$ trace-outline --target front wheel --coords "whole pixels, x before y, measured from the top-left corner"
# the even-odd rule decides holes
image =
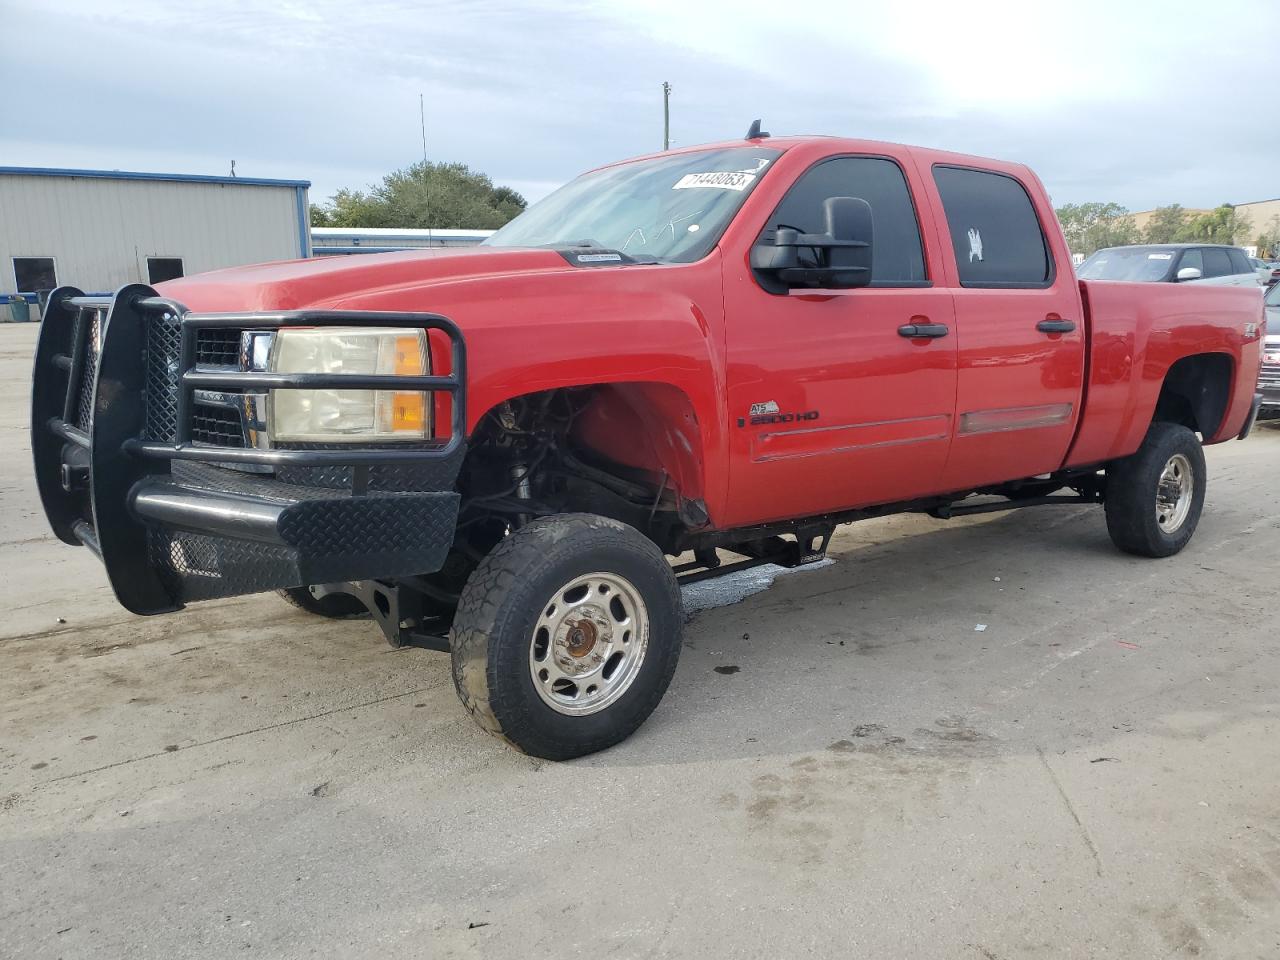
[[[1108,466],[1105,507],[1108,531],[1115,545],[1126,552],[1149,557],[1165,557],[1179,552],[1192,537],[1202,512],[1207,480],[1205,457],[1200,441],[1188,427],[1172,423],[1154,422],[1137,452]]]
[[[480,725],[528,754],[546,759],[564,760],[602,750],[625,739],[644,722],[663,696],[678,662],[682,633],[681,600],[672,569],[659,549],[632,527],[596,515],[576,514],[537,519],[504,539],[477,568],[463,590],[450,639],[454,682],[460,698]]]
[[[357,619],[369,617],[369,612],[359,600],[348,594],[328,594],[317,599],[307,586],[277,590],[278,595],[292,606],[311,614],[329,619]]]

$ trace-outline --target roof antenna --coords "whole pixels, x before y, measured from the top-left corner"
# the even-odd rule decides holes
[[[235,170],[235,160],[231,160],[230,176],[234,178],[237,176]]]
[[[761,130],[761,120],[757,119],[752,122],[744,139],[751,140],[771,137],[769,133]]]

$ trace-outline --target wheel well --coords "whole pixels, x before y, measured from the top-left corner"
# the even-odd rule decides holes
[[[1233,365],[1230,356],[1211,353],[1184,357],[1175,362],[1166,374],[1157,403],[1153,421],[1178,423],[1200,433],[1206,440],[1218,431],[1227,409],[1232,379]]]
[[[538,516],[570,512],[597,513],[632,525],[662,544],[690,523],[698,524],[702,493],[702,439],[691,403],[679,389],[661,383],[625,383],[563,388],[512,397],[485,412],[472,434],[458,481],[462,499],[458,542],[476,539],[473,532],[485,531],[488,540],[503,527],[518,527]],[[474,546],[483,553],[487,544],[478,541]]]

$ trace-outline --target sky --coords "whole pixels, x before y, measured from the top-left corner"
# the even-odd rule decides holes
[[[535,201],[583,169],[662,148],[662,81],[671,82],[671,137],[677,147],[741,137],[756,116],[775,134],[820,133],[924,145],[1026,162],[1038,171],[1056,202],[1114,201],[1136,211],[1170,203],[1201,207],[1280,197],[1280,0],[1019,2],[672,0],[552,3],[535,0],[283,0],[261,5],[227,0],[0,0],[0,35],[8,39],[0,64],[0,164],[226,174],[234,158],[238,175],[311,180],[313,203],[343,187],[362,188],[423,157],[418,94],[424,97],[428,157],[467,164]]]

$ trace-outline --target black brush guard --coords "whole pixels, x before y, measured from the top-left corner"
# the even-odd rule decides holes
[[[102,559],[117,599],[130,611],[144,615],[175,611],[186,602],[311,584],[404,577],[434,572],[443,564],[453,539],[460,497],[453,488],[465,451],[465,346],[459,329],[445,317],[422,313],[293,311],[269,313],[195,314],[144,285],[129,285],[110,297],[87,297],[72,287],[59,288],[49,299],[34,361],[31,438],[38,491],[53,532],[66,543],[86,546]],[[394,390],[450,393],[451,429],[447,440],[421,444],[338,444],[291,449],[207,445],[191,439],[195,391],[262,392],[287,388]],[[289,374],[197,366],[197,340],[203,330],[271,331],[294,326],[400,327],[441,331],[451,343],[451,364],[448,376]]]

